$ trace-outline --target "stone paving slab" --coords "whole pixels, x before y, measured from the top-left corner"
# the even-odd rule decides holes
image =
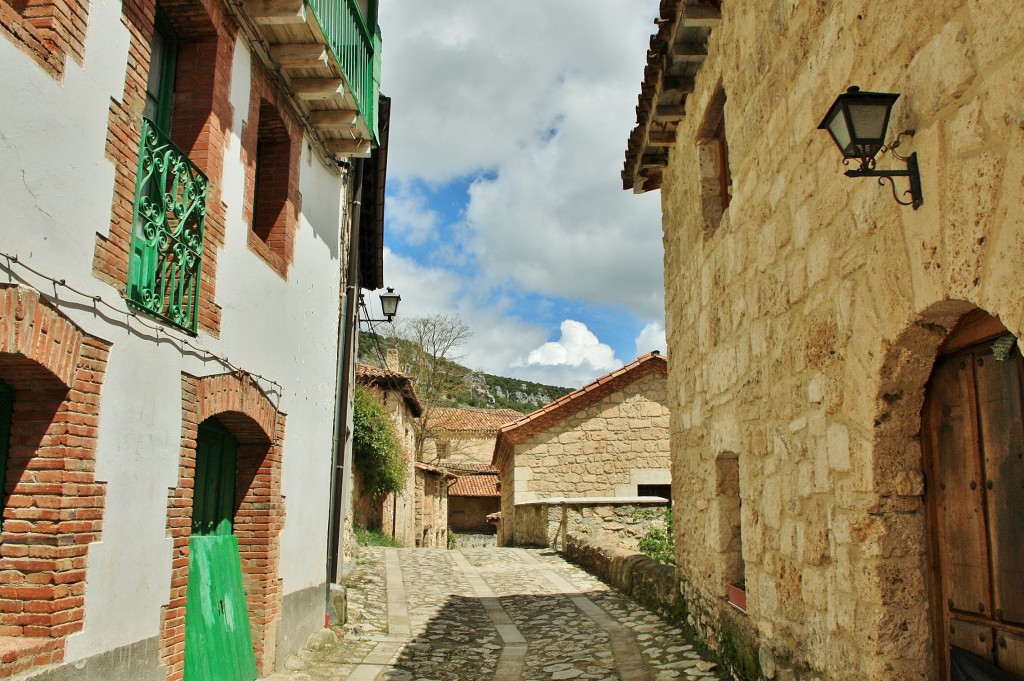
[[[480,548],[459,550],[362,548],[348,583],[349,623],[314,635],[305,649],[287,661],[288,669],[266,677],[266,681],[654,681],[721,679],[713,663],[703,660],[681,630],[547,549]]]

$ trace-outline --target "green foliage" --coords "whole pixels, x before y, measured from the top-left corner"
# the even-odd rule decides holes
[[[457,536],[450,528],[448,531],[447,548],[451,550],[457,548]]]
[[[398,493],[404,488],[407,463],[405,454],[395,432],[393,423],[384,406],[373,392],[361,385],[355,388],[353,416],[353,455],[355,464],[363,474],[366,493],[376,499],[391,493]]]
[[[385,534],[379,530],[371,530],[355,525],[353,528],[353,533],[357,543],[361,546],[371,546],[397,548],[404,547],[400,541]]]
[[[663,512],[664,526],[653,525],[639,543],[639,550],[654,561],[665,564],[674,564],[674,532],[672,511],[670,507]]]

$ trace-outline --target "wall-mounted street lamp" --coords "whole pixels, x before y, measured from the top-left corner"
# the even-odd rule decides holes
[[[911,205],[916,210],[923,202],[916,152],[907,157],[900,156],[895,151],[904,135],[913,136],[914,130],[909,130],[899,133],[894,141],[886,144],[885,137],[892,107],[900,94],[863,92],[855,85],[837,98],[818,127],[828,131],[843,155],[844,166],[851,160],[859,162],[859,168],[847,170],[845,174],[849,177],[876,177],[883,186],[887,180],[892,189],[895,200],[902,205]],[[894,158],[906,162],[907,170],[877,170],[875,155],[890,151]],[[894,177],[907,177],[911,188],[903,193],[911,195],[909,201],[901,200],[895,186]]]
[[[385,293],[379,296],[384,319],[370,319],[368,311],[362,294],[359,295],[359,304],[366,314],[366,318],[359,319],[360,321],[367,322],[392,322],[397,313],[398,306],[401,299],[400,295],[394,292],[394,288],[388,287]]]

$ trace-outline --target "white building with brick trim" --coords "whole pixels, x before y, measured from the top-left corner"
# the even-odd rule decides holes
[[[336,423],[351,381],[356,291],[383,285],[380,254],[388,100],[378,93],[380,40],[374,0],[234,3],[223,0],[126,0],[110,3],[69,0],[0,0],[0,387],[0,678],[174,681],[204,673],[221,680],[247,681],[276,669],[325,622],[331,511],[350,490],[339,476],[338,495],[332,495]],[[218,638],[233,653],[214,656],[202,641]]]

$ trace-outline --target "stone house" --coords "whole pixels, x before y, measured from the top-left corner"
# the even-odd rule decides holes
[[[665,0],[649,47],[636,127],[628,142],[622,185],[637,192],[660,189],[663,217],[673,480],[678,583],[694,624],[742,678],[936,680],[1024,675],[1024,509],[1019,494],[1024,477],[1020,337],[1024,324],[1020,274],[1024,265],[1024,5],[1004,2],[709,2]],[[917,155],[923,204],[905,207],[908,178],[895,177],[895,187],[846,176],[835,143],[818,126],[836,97],[853,85],[872,92],[898,93],[884,141],[899,141],[898,156]],[[874,168],[910,171],[906,161],[883,149]]]
[[[440,464],[469,461],[490,464],[498,429],[524,416],[521,412],[511,409],[491,409],[435,407],[429,414],[422,457],[424,461]]]
[[[389,493],[383,497],[375,498],[365,493],[358,465],[353,470],[353,484],[354,522],[368,529],[378,530],[409,547],[414,546],[417,538],[416,525],[416,504],[415,433],[412,420],[422,415],[422,406],[417,396],[411,379],[406,375],[393,369],[383,369],[369,365],[356,364],[356,380],[358,384],[371,389],[377,394],[390,416],[405,457],[406,465],[405,487],[401,493]]]
[[[631,497],[666,494],[671,481],[669,464],[667,376],[668,362],[664,356],[654,351],[500,429],[493,452],[492,465],[498,470],[501,496],[501,520],[498,532],[498,545],[517,544],[516,505],[549,498]]]
[[[218,657],[250,679],[273,672],[324,623],[330,495],[343,289],[352,282],[344,265],[361,220],[350,207],[360,188],[355,171],[378,142],[376,1],[342,16],[336,3],[304,2],[0,0],[0,274],[0,582],[0,677],[174,681],[199,673],[211,648],[234,650]],[[358,36],[361,63],[342,63],[336,29]],[[360,257],[374,258],[373,229]],[[221,680],[237,678],[221,669],[207,668]]]

